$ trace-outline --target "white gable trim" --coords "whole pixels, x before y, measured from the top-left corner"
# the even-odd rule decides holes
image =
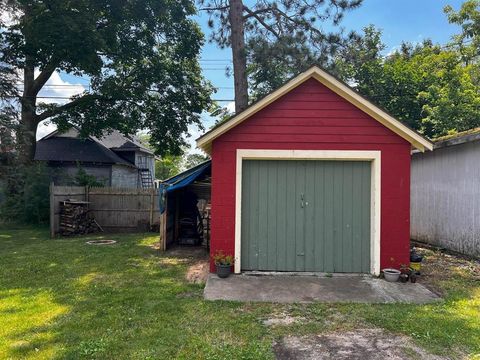
[[[210,152],[212,141],[239,124],[254,114],[306,81],[312,77],[369,115],[401,137],[412,144],[412,146],[421,151],[429,150],[433,150],[433,144],[429,141],[414,131],[403,124],[381,109],[376,106],[340,81],[331,75],[317,67],[313,67],[291,80],[280,88],[275,91],[218,127],[197,139],[197,146],[208,153]]]

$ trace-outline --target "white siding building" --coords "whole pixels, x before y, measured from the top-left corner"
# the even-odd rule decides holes
[[[411,170],[411,238],[472,256],[480,257],[480,129],[452,136],[436,142],[434,152],[414,153],[412,157]]]

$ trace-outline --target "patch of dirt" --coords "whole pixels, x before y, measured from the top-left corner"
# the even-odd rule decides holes
[[[167,257],[176,257],[194,260],[199,259],[205,260],[206,258],[208,261],[208,252],[206,248],[201,246],[175,246],[175,247],[168,249],[165,253]]]
[[[342,360],[364,359],[377,360],[413,360],[417,359],[436,360],[448,359],[446,358],[434,355],[417,346],[406,336],[391,334],[379,329],[358,329],[358,330],[340,333],[334,333],[322,335],[301,337],[289,336],[274,344],[274,352],[277,359],[286,360],[325,360],[329,359]]]
[[[174,266],[184,264],[188,266],[185,276],[186,280],[191,283],[205,283],[209,273],[209,258],[208,251],[205,247],[199,246],[175,246],[163,253],[159,260],[159,264],[162,266]],[[157,249],[153,245],[152,248]]]
[[[480,260],[472,259],[443,251],[424,247],[420,245],[416,244],[417,252],[425,256],[422,263],[421,275],[417,281],[421,283],[439,295],[443,295],[440,285],[441,281],[450,280],[456,277],[462,277],[471,279],[475,281],[480,281]]]
[[[209,264],[208,259],[206,260],[199,261],[192,265],[188,268],[185,277],[186,275],[186,280],[191,283],[205,283],[207,279],[209,272]]]
[[[304,322],[307,320],[303,317],[297,317],[291,316],[285,313],[283,313],[267,319],[266,319],[262,321],[265,326],[286,326],[294,324],[300,322]]]

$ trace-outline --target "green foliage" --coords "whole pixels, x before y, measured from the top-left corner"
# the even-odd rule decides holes
[[[402,44],[401,48],[392,54],[384,55],[385,46],[381,39],[382,32],[372,25],[365,28],[362,35],[351,34],[343,39],[342,46],[335,47],[335,52],[319,51],[312,43],[299,42],[293,37],[284,36],[281,40],[271,42],[267,37],[258,36],[247,42],[249,50],[249,77],[253,100],[260,98],[282,85],[288,79],[316,63],[329,70],[348,83],[363,95],[382,107],[403,122],[429,137],[433,138],[469,129],[480,126],[480,1],[466,1],[457,13],[450,7],[444,8],[450,22],[461,26],[462,32],[453,38],[453,42],[445,46],[435,45],[429,40],[415,46],[408,43]]]
[[[234,263],[234,256],[230,255],[226,255],[223,251],[219,250],[213,255],[212,256],[213,259],[215,264],[222,265],[233,265]]]
[[[48,223],[49,219],[49,187],[51,179],[55,176],[55,171],[40,163],[36,163],[29,166],[16,167],[18,166],[3,167],[3,173],[0,179],[2,187],[0,189],[3,199],[0,204],[0,219],[5,222],[16,222],[32,224],[39,224]]]
[[[194,167],[208,160],[209,158],[208,156],[201,154],[195,153],[191,153],[193,154],[188,154],[185,156],[184,163],[184,168],[187,169]]]
[[[160,180],[164,180],[177,174],[182,170],[182,164],[183,160],[182,156],[167,155],[158,160],[155,161],[155,175],[156,179]]]
[[[87,173],[84,168],[82,168],[78,163],[77,168],[77,172],[74,179],[74,184],[77,186],[86,186],[97,187],[101,187],[105,186],[105,181],[101,181],[94,176]]]
[[[362,0],[293,0],[247,1],[211,0],[199,0],[202,9],[210,16],[208,24],[211,28],[210,40],[217,43],[221,48],[232,47],[234,69],[236,80],[236,107],[238,112],[239,101],[242,106],[248,95],[251,103],[264,96],[283,82],[281,79],[297,73],[314,62],[322,62],[336,52],[353,33],[347,34],[338,26],[347,12],[357,8],[361,5]],[[252,91],[247,95],[247,79]],[[245,36],[234,36],[240,33]]]
[[[103,0],[66,1],[62,0],[11,0],[0,4],[1,12],[13,14],[13,21],[8,23],[0,19],[0,57],[7,70],[20,73],[25,69],[39,69],[41,74],[36,77],[29,92],[34,98],[52,72],[59,71],[78,76],[86,76],[91,80],[87,91],[63,105],[42,103],[40,98],[33,120],[35,124],[49,117],[61,130],[74,125],[81,129],[82,134],[100,136],[105,129],[116,129],[125,134],[134,133],[139,129],[150,129],[152,147],[160,154],[169,153],[178,154],[185,143],[183,137],[192,123],[202,127],[200,114],[209,107],[212,88],[203,77],[198,61],[200,49],[204,41],[199,27],[192,17],[196,12],[193,0],[133,0],[129,1]],[[20,80],[1,78],[9,84]]]
[[[271,41],[260,36],[252,38],[247,42],[248,54],[248,64],[249,84],[251,92],[250,102],[255,102],[283,85],[288,79],[305,70],[313,64],[319,62],[314,52],[309,44],[301,41],[292,36],[284,35],[281,40]]]
[[[405,42],[400,49],[385,58],[380,53],[385,47],[381,40],[381,32],[370,26],[364,30],[364,35],[361,41],[352,43],[336,58],[336,71],[348,82],[352,83],[359,92],[384,108],[409,126],[432,138],[438,137],[452,132],[463,131],[480,125],[480,97],[479,66],[473,63],[465,64],[461,52],[451,47],[443,48],[428,41],[415,46]]]
[[[453,37],[454,44],[458,47],[466,62],[474,61],[478,61],[478,57],[480,56],[480,2],[477,0],[466,0],[457,12],[450,6],[445,6],[444,11],[448,17],[449,22],[461,26],[463,32]]]

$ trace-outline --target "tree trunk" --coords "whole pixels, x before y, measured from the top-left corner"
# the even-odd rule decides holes
[[[36,116],[36,93],[32,89],[34,82],[34,66],[32,65],[27,56],[26,65],[24,69],[24,88],[23,95],[21,99],[21,117],[17,132],[17,146],[19,154],[19,162],[22,164],[29,164],[34,160],[36,145],[36,135],[38,123]]]
[[[233,61],[234,78],[235,100],[235,112],[238,113],[245,109],[248,105],[248,89],[246,69],[246,57],[244,31],[243,6],[242,0],[230,0],[229,14],[229,18],[231,30],[231,42]]]

